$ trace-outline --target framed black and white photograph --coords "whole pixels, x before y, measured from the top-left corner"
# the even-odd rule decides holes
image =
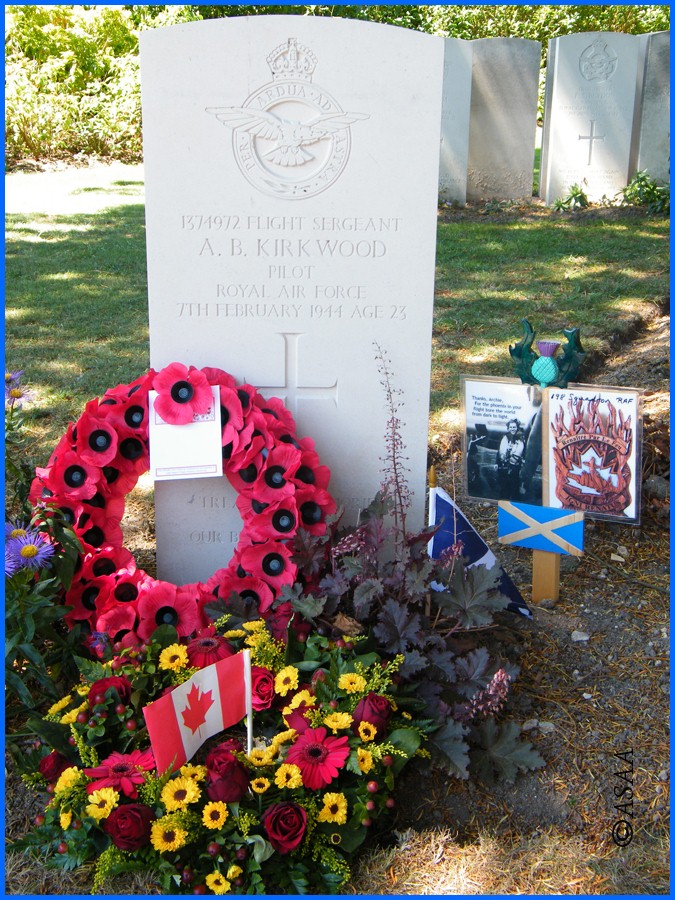
[[[491,500],[508,500],[538,505],[542,505],[542,392],[539,387],[522,383],[516,379],[461,376],[461,395],[464,425],[462,433],[465,489],[467,497]]]

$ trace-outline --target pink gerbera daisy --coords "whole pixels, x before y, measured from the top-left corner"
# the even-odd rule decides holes
[[[225,658],[233,655],[233,650],[227,640],[216,634],[214,625],[199,631],[195,638],[188,643],[187,650],[190,665],[196,668],[203,668]]]
[[[329,784],[338,774],[339,769],[343,767],[350,753],[347,736],[329,738],[327,729],[323,728],[312,729],[308,728],[300,736],[294,745],[289,749],[286,759],[287,764],[296,764],[301,770],[303,783],[309,790],[318,790]]]
[[[145,782],[144,772],[156,767],[152,749],[143,751],[135,750],[128,754],[114,752],[97,767],[83,770],[87,777],[97,779],[87,785],[87,791],[90,795],[94,791],[104,787],[111,787],[119,790],[131,799],[137,799],[138,795],[136,786]]]
[[[172,363],[157,374],[152,385],[158,394],[155,403],[155,410],[162,419],[171,425],[191,424],[195,415],[206,414],[212,403],[212,391],[205,374],[193,366],[188,367],[179,363]]]

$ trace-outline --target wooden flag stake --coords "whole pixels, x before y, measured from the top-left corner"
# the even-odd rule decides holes
[[[532,602],[539,602],[544,599],[558,600],[560,591],[560,554],[539,550],[533,550],[532,567]]]

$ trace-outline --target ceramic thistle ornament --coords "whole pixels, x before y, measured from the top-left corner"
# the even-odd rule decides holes
[[[567,343],[548,340],[537,341],[536,344],[539,355],[532,349],[535,333],[527,319],[523,319],[524,338],[513,346],[509,346],[509,352],[514,362],[516,373],[523,383],[537,385],[542,388],[552,386],[566,388],[569,382],[577,379],[578,373],[585,354],[580,341],[579,332],[577,328],[563,330]],[[558,353],[562,347],[562,354]]]

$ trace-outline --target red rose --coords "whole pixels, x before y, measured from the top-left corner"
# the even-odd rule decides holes
[[[378,737],[383,737],[386,732],[392,711],[390,702],[385,698],[371,691],[368,695],[359,702],[354,710],[352,730],[356,735],[358,732],[358,726],[362,721],[366,721],[376,728]]]
[[[109,834],[115,846],[122,850],[134,851],[148,844],[150,840],[151,824],[156,818],[154,811],[144,804],[133,803],[119,806],[114,809],[105,820],[103,827],[105,832]]]
[[[39,770],[48,783],[54,783],[65,769],[70,767],[73,764],[65,758],[60,752],[53,750],[46,756],[41,759],[39,763]]]
[[[94,705],[94,698],[98,695],[105,695],[108,688],[114,688],[119,696],[119,702],[126,703],[131,699],[132,686],[127,677],[123,675],[120,676],[111,676],[100,679],[93,683],[88,694],[88,702],[91,709]]]
[[[302,841],[306,830],[307,815],[305,810],[296,803],[276,803],[269,807],[262,816],[261,822],[272,847],[281,854],[288,854],[297,848]]]
[[[271,707],[274,697],[274,676],[267,668],[256,666],[251,666],[252,696],[252,706],[254,710],[259,711],[267,709]]]
[[[207,756],[205,762],[208,771],[209,781],[206,793],[211,801],[233,802],[239,802],[248,789],[250,779],[247,771],[234,755],[233,750],[242,748],[237,742],[227,741],[213,749]]]

